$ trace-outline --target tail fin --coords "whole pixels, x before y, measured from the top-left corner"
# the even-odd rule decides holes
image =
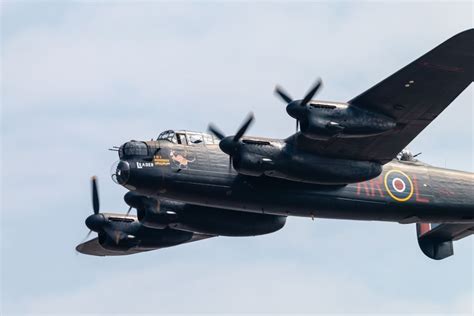
[[[453,241],[466,237],[474,233],[474,223],[458,224],[421,223],[417,223],[416,226],[417,231],[418,243],[423,253],[431,259],[439,260],[444,259],[454,254],[453,245]]]

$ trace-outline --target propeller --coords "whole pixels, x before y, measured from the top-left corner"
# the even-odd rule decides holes
[[[292,98],[285,92],[281,86],[277,85],[275,88],[275,93],[279,95],[286,103],[289,103],[293,102]]]
[[[83,243],[88,239],[92,232],[92,230],[89,230],[89,231],[86,235],[81,241],[77,247],[75,248],[76,254],[77,255],[82,248],[83,247]]]
[[[98,183],[97,178],[98,177],[94,176],[91,178],[92,198],[93,214],[87,217],[85,222],[86,226],[90,229],[85,237],[83,243],[90,236],[93,231],[98,232],[102,230],[106,233],[113,237],[117,235],[117,232],[113,231],[108,227],[106,227],[107,221],[103,214],[100,213],[100,207],[98,189]],[[114,238],[117,244],[118,238]]]
[[[219,146],[223,152],[229,155],[229,170],[231,169],[232,161],[232,156],[236,154],[238,150],[239,141],[243,136],[246,132],[254,120],[254,116],[251,111],[244,120],[237,132],[232,138],[232,136],[226,137],[224,133],[215,125],[211,122],[208,127],[208,131],[215,135],[220,141]]]
[[[305,109],[304,107],[310,102],[322,86],[322,81],[319,77],[311,88],[306,94],[302,100],[293,100],[285,90],[281,86],[277,85],[274,90],[275,94],[279,96],[287,105],[286,109],[289,115],[296,119],[296,133],[299,129],[299,122],[304,116],[303,112]]]
[[[92,200],[93,211],[93,215],[90,215],[86,220],[86,225],[89,229],[88,233],[86,235],[82,240],[79,245],[76,249],[76,251],[80,250],[81,246],[90,236],[93,231],[91,228],[94,224],[90,218],[99,214],[100,206],[98,194],[97,176],[92,176],[91,178]]]
[[[233,142],[238,142],[240,139],[245,133],[252,123],[254,119],[254,116],[252,112],[250,112],[247,116],[243,123],[236,134],[235,135],[233,139]]]
[[[95,215],[99,214],[100,206],[98,194],[97,176],[93,176],[91,179],[92,185],[92,196],[93,208],[93,212]],[[131,205],[126,213],[126,215],[127,217],[130,213],[132,209],[132,207]]]
[[[92,176],[91,178],[92,198],[93,212],[94,216],[99,214],[100,206],[98,194],[97,176]],[[91,234],[93,230],[91,228],[81,243],[85,241]],[[88,226],[87,223],[87,218],[86,221],[86,226]]]
[[[222,140],[226,137],[224,133],[221,132],[219,128],[212,123],[210,123],[208,127],[208,130],[214,135],[221,141]]]
[[[307,93],[302,101],[301,100],[300,106],[304,106],[307,105],[308,102],[311,101],[314,96],[321,87],[322,85],[322,81],[319,77]]]
[[[119,245],[120,241],[127,238],[131,236],[129,229],[122,230],[121,226],[116,226],[113,222],[112,216],[107,216],[100,212],[100,207],[98,189],[98,182],[97,177],[93,176],[91,179],[92,197],[92,203],[93,213],[86,218],[85,223],[89,230],[85,237],[82,241],[76,248],[76,252],[82,252],[84,244],[93,232],[97,232],[100,238],[102,233],[106,235],[117,245]],[[130,206],[126,214],[128,216],[130,212],[133,207],[128,203]]]
[[[91,178],[92,186],[92,194],[93,212],[94,214],[98,214],[100,209],[100,206],[98,194],[97,178],[98,177],[94,176]]]

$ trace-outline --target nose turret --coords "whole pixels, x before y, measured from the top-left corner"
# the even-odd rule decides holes
[[[117,166],[116,171],[116,179],[118,184],[122,185],[126,184],[129,179],[130,175],[130,166],[128,162],[126,161],[120,161]]]
[[[148,148],[147,144],[145,142],[132,140],[131,141],[124,143],[119,149],[119,158],[122,160],[133,158],[141,157],[149,155]]]
[[[130,166],[129,162],[122,160],[113,163],[110,170],[111,176],[113,181],[118,184],[123,185],[125,185],[128,181],[130,177]]]
[[[130,175],[130,165],[128,160],[141,159],[150,155],[148,146],[145,142],[132,140],[125,143],[119,148],[119,155],[120,161],[114,163],[111,169],[112,179],[117,183],[121,185],[125,185],[129,181]]]

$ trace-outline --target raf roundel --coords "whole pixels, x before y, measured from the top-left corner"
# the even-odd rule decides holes
[[[403,202],[408,201],[412,197],[414,190],[413,184],[411,180],[408,175],[401,171],[397,170],[391,170],[385,174],[384,181],[385,187],[390,197],[399,202]]]
[[[406,186],[405,182],[401,179],[397,177],[392,180],[392,187],[399,193],[403,193],[405,191],[406,187]]]

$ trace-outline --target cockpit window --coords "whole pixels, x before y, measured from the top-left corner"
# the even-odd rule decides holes
[[[220,141],[211,135],[204,133],[193,132],[183,131],[178,131],[168,130],[159,134],[156,140],[166,140],[176,144],[187,145],[209,145],[218,144]]]
[[[203,139],[202,134],[196,133],[187,133],[188,139],[190,145],[202,145],[203,143]]]
[[[169,131],[165,131],[158,135],[157,140],[167,140],[171,142],[176,142],[176,137],[174,131],[168,130]]]
[[[214,144],[214,140],[212,136],[207,134],[205,134],[203,135],[204,141],[204,142],[206,145],[210,144]]]
[[[176,135],[176,139],[178,144],[187,145],[186,136],[186,134],[184,133],[177,133]]]

